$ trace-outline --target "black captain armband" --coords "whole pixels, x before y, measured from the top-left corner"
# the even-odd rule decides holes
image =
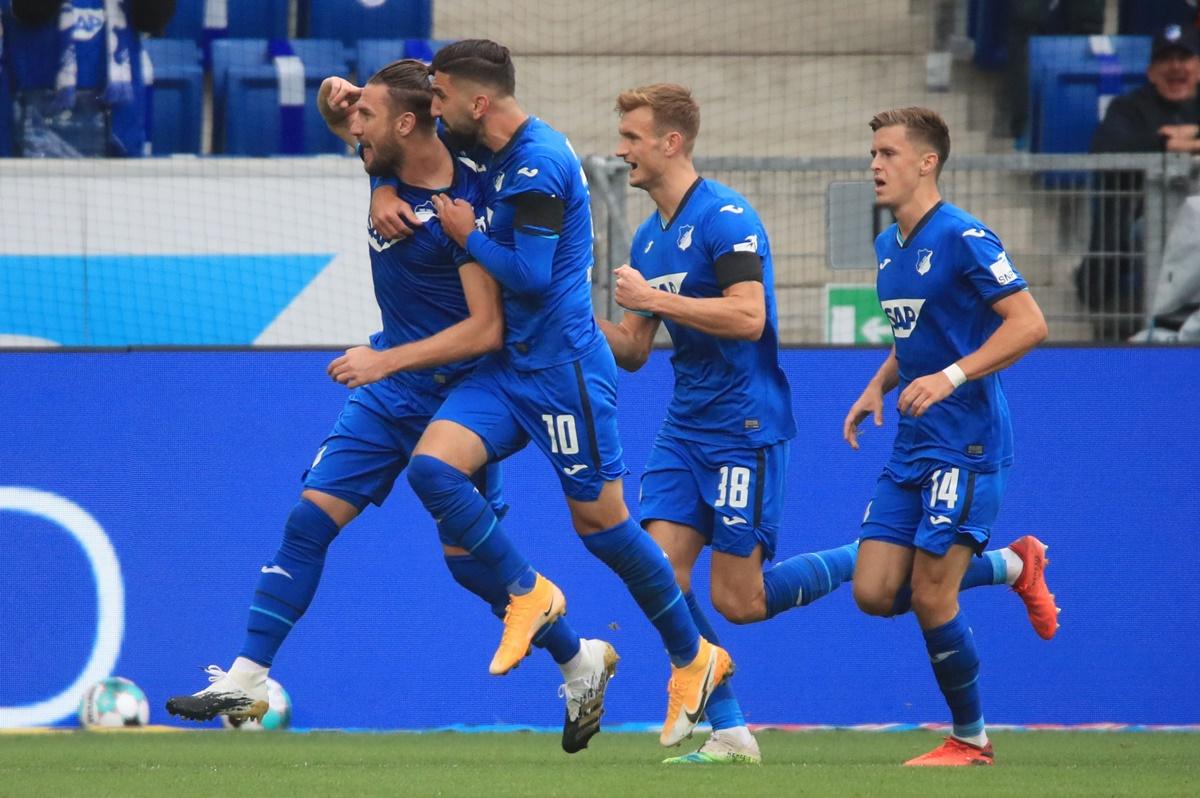
[[[530,191],[515,196],[510,201],[514,208],[514,217],[513,226],[515,230],[535,235],[559,235],[562,229],[565,207],[562,199],[543,193]]]
[[[714,264],[714,270],[719,288],[724,289],[736,283],[750,281],[763,282],[763,270],[762,261],[758,253],[733,251],[725,254],[718,258]]]

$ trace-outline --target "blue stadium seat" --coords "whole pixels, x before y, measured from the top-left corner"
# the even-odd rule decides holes
[[[304,36],[341,39],[347,46],[352,46],[357,40],[368,37],[426,39],[432,35],[432,0],[299,0],[299,26]]]
[[[233,38],[261,37],[266,38],[283,38],[287,37],[288,0],[227,0],[227,18],[228,27],[224,37]],[[176,0],[176,13],[167,27],[164,36],[168,38],[185,38],[204,45],[205,0]]]
[[[1087,152],[1095,129],[1101,117],[1101,98],[1115,96],[1137,88],[1145,82],[1145,71],[1150,57],[1150,39],[1146,37],[1108,36],[1113,52],[1111,56],[1095,56],[1087,36],[1031,37],[1029,50],[1030,66],[1029,126],[1028,136],[1031,152]]]
[[[269,41],[261,39],[215,41],[213,47],[214,153],[261,156],[277,154],[281,151],[281,117],[278,101],[278,80],[269,52]],[[303,150],[308,153],[335,153],[344,151],[345,144],[328,131],[316,107],[316,95],[322,80],[329,75],[350,75],[347,52],[340,42],[325,40],[290,40],[293,50],[303,63],[305,76],[305,103],[303,111]]]
[[[396,60],[404,58],[413,58],[428,62],[439,49],[449,42],[445,40],[415,39],[362,39],[357,44],[357,71],[360,82],[364,82],[382,67]]]
[[[203,74],[200,48],[191,40],[148,39],[144,44],[154,71],[153,95],[149,105],[150,115],[150,134],[155,156],[182,153],[201,154],[201,144],[203,89]]]
[[[1198,17],[1197,3],[1186,0],[1155,0],[1151,2],[1144,0],[1120,0],[1118,29],[1121,34],[1132,35],[1154,35],[1170,24],[1188,25],[1197,23]]]

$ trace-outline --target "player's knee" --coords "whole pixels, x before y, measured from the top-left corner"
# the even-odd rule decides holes
[[[765,594],[761,591],[756,595],[714,588],[712,599],[714,608],[729,622],[740,625],[752,623],[763,620],[766,616]]]
[[[949,613],[952,617],[957,600],[957,588],[947,589],[937,583],[914,583],[911,600],[912,610],[919,620],[924,624],[945,616]]]
[[[427,455],[415,455],[407,466],[407,478],[411,487],[427,508],[452,492],[466,477],[438,458]]]
[[[860,610],[869,615],[880,617],[891,617],[894,613],[895,595],[875,585],[871,585],[861,581],[854,581],[853,586],[853,597]]]

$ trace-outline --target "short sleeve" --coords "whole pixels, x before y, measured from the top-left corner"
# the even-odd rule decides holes
[[[521,158],[516,159],[515,168],[505,176],[505,193],[514,196],[531,192],[562,198],[567,195],[562,166],[552,152],[532,148]]]
[[[997,236],[988,228],[972,227],[960,233],[960,262],[963,273],[986,303],[990,305],[1003,297],[1028,288],[1026,281],[1015,269]]]
[[[732,253],[749,253],[761,255],[766,243],[763,239],[762,228],[757,216],[752,209],[730,201],[718,207],[706,225],[705,236],[710,261],[715,262],[723,256]]]

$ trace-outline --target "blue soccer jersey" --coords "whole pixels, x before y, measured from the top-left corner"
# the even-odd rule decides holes
[[[914,379],[937,372],[979,348],[1002,322],[991,306],[997,300],[1029,287],[1015,270],[996,235],[975,218],[953,205],[939,202],[918,224],[903,243],[896,224],[885,230],[875,241],[878,262],[877,291],[880,304],[891,322],[900,374],[899,392]],[[923,458],[959,465],[975,471],[992,471],[1012,463],[1013,447],[1009,412],[998,373],[965,383],[919,418],[901,415],[892,460],[906,465]]]
[[[540,369],[575,361],[604,343],[593,314],[590,284],[593,240],[588,188],[580,162],[564,135],[532,116],[518,129],[505,147],[488,158],[477,153],[460,154],[460,162],[467,158],[484,181],[487,238],[509,251],[517,249],[514,223],[519,199],[539,194],[562,202],[561,229],[555,238],[551,273],[544,289],[515,284],[497,271],[484,248],[476,248],[476,233],[466,242],[478,261],[496,276],[502,287],[506,325],[505,350],[510,363],[520,370]]]
[[[631,264],[656,288],[689,297],[720,297],[725,288],[744,279],[759,279],[741,272],[728,274],[717,268],[717,261],[731,253],[754,253],[761,262],[761,278],[765,290],[766,318],[761,338],[756,341],[722,339],[669,320],[663,320],[673,342],[674,394],[662,432],[689,440],[761,446],[795,437],[795,425],[791,408],[790,387],[778,361],[778,322],[773,286],[773,267],[767,234],[756,212],[740,194],[715,181],[700,178],[685,196],[673,218],[667,223],[656,210],[637,230],[632,243]]]
[[[469,254],[455,244],[443,230],[434,212],[432,196],[443,191],[455,198],[462,198],[478,209],[483,207],[482,188],[473,171],[456,159],[454,183],[446,189],[425,189],[398,183],[397,195],[410,204],[423,225],[417,228],[413,235],[402,240],[385,240],[368,224],[368,237],[375,295],[381,311],[383,330],[373,338],[372,344],[378,348],[389,348],[427,338],[465,319],[469,314],[458,270],[461,265],[472,260]],[[391,380],[429,392],[441,393],[474,367],[478,358],[444,365],[427,370],[396,373]]]

